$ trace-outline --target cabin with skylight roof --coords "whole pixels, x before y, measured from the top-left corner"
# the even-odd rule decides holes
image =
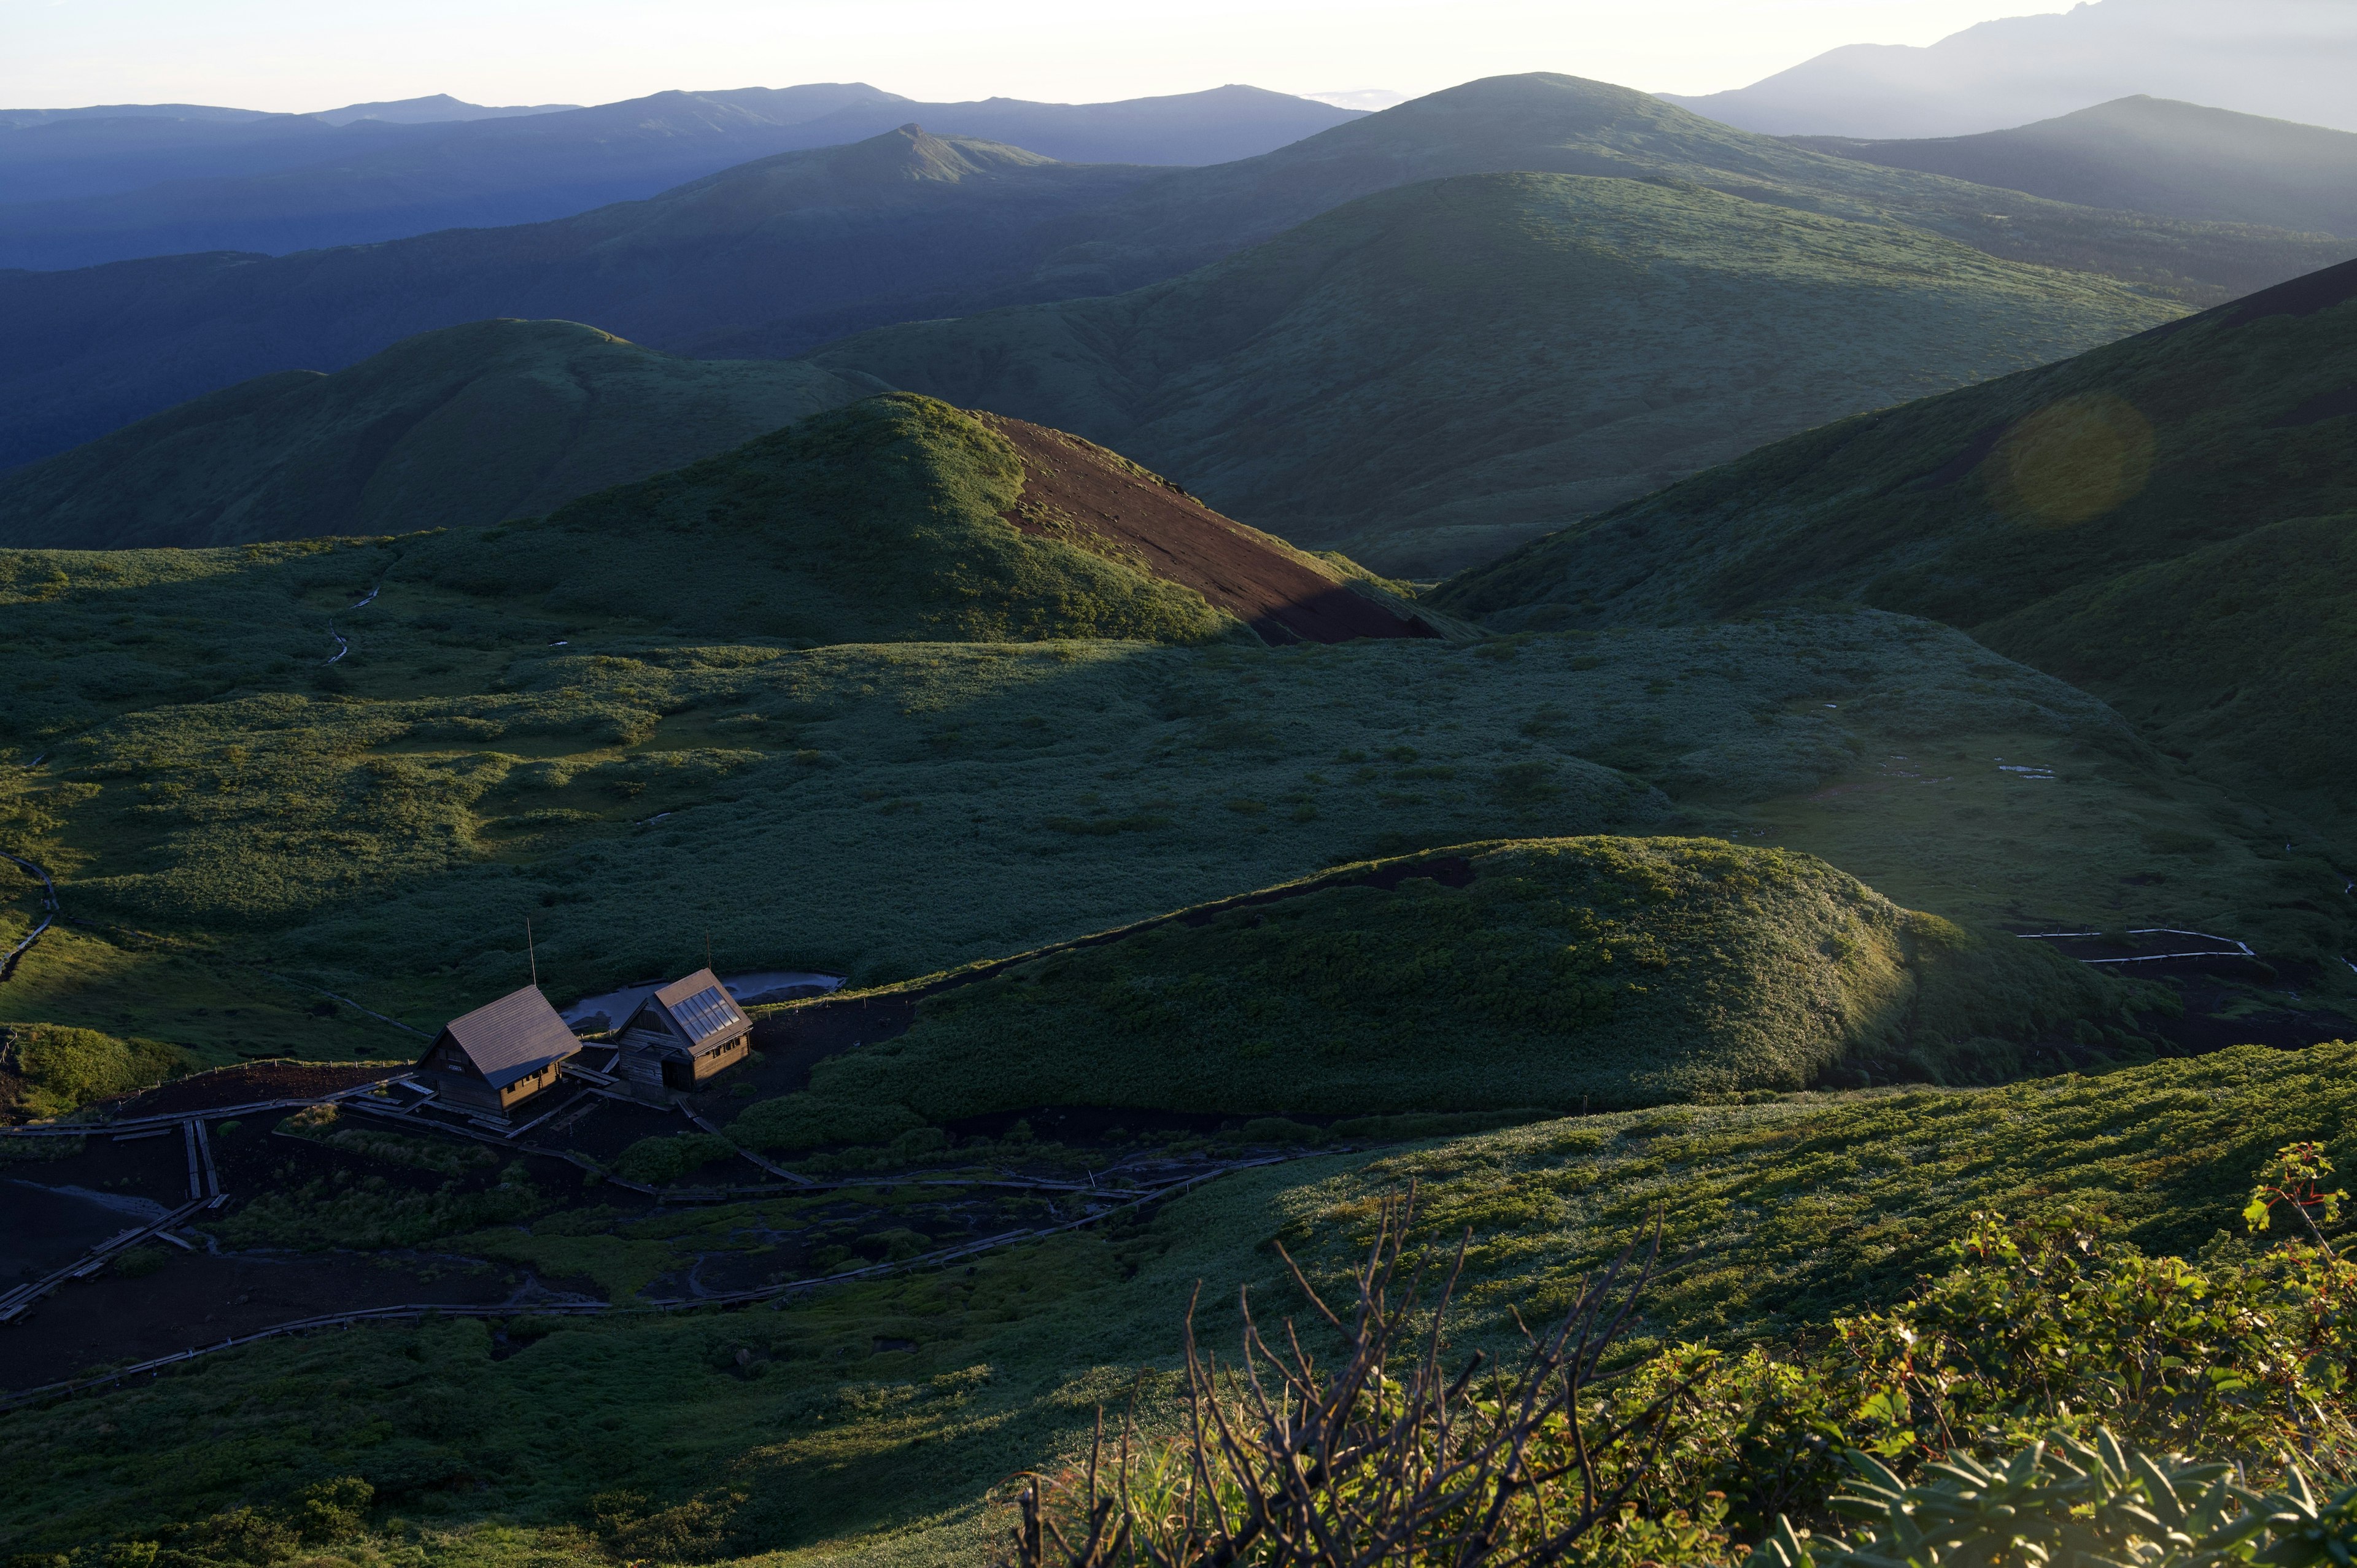
[[[694,1090],[748,1054],[751,1022],[708,967],[653,991],[630,1016],[615,1038],[621,1051],[617,1070],[641,1094],[658,1098],[664,1090]]]

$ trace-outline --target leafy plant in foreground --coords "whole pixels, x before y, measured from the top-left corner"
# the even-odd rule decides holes
[[[2317,1224],[2315,1211],[2320,1210],[2326,1223],[2338,1221],[2340,1204],[2350,1196],[2344,1189],[2326,1190],[2323,1184],[2331,1177],[2334,1168],[2319,1142],[2303,1141],[2285,1146],[2257,1172],[2257,1184],[2243,1214],[2247,1226],[2254,1233],[2269,1229],[2272,1211],[2278,1204],[2288,1207],[2301,1219],[2319,1246],[2329,1255],[2333,1251]]]
[[[2357,1486],[2320,1501],[2297,1466],[2288,1472],[2282,1491],[2266,1497],[2238,1485],[2233,1465],[2160,1457],[2122,1445],[2106,1431],[2089,1443],[2061,1436],[2024,1448],[1997,1468],[1964,1457],[1930,1467],[1923,1480],[1910,1486],[1867,1454],[1849,1455],[1857,1476],[1850,1491],[1831,1500],[1834,1510],[1862,1522],[1855,1538],[1813,1536],[1783,1520],[1749,1560],[1749,1568],[1914,1568],[2008,1563],[2133,1565],[2136,1568],[2220,1568],[2245,1563],[2292,1568],[2349,1563],[2357,1542]]]

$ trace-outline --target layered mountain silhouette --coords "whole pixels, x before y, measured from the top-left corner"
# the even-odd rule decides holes
[[[1056,164],[1035,153],[906,129],[850,146],[761,159],[663,194],[543,225],[446,233],[277,258],[214,253],[145,260],[62,273],[0,274],[0,306],[15,329],[0,340],[0,465],[42,457],[185,399],[274,370],[340,368],[417,331],[498,316],[582,319],[651,347],[725,358],[790,357],[875,325],[962,315],[1000,305],[1111,294],[1180,274],[1362,195],[1445,175],[1521,170],[1685,181],[1755,205],[1944,236],[1999,258],[2127,278],[2169,298],[2214,301],[2347,256],[2357,242],[2081,208],[1819,153],[1722,126],[1631,91],[1564,76],[1488,79],[1362,118],[1256,158],[1191,170]],[[500,123],[531,127],[563,115]]]
[[[2108,699],[2170,749],[2244,783],[2357,811],[2357,745],[2340,712],[2357,667],[2357,264],[2348,263],[2064,362],[1814,430],[1558,533],[1450,583],[1436,597],[1442,608],[1513,628],[1708,619],[1762,613],[1782,601],[1837,598],[1938,618]]]
[[[1782,140],[1735,130],[1626,88],[1565,75],[1534,73],[1481,80],[1428,95],[1250,160],[1170,174],[1057,227],[1045,263],[1028,276],[930,302],[910,314],[942,316],[992,305],[1117,291],[1174,274],[1272,235],[1351,199],[1420,180],[1458,174],[1525,171],[1681,179],[1758,201],[1873,222],[1900,222],[1964,242],[1996,256],[2146,282],[2198,303],[2222,299],[2343,258],[2357,249],[2245,226],[2207,225],[2070,206],[1901,169],[1878,169]],[[792,353],[813,339],[813,323],[790,317],[764,334],[712,339],[711,351]]]
[[[1125,294],[884,328],[828,348],[813,363],[1079,432],[1176,476],[1223,510],[1290,538],[1343,549],[1384,571],[1424,577],[1495,555],[1515,541],[1840,414],[2069,354],[2169,318],[2176,309],[2112,281],[2003,263],[1963,244],[1896,225],[1865,225],[1679,184],[1582,175],[1457,176],[1366,197],[1185,277]]]
[[[2138,95],[2025,126],[1961,137],[1889,141],[1830,137],[1792,138],[1815,150],[1889,166],[1910,168],[2091,207],[2126,209],[2179,218],[2248,223],[2357,238],[2357,134]]]
[[[1880,138],[1954,136],[2050,118],[2129,95],[2149,94],[2357,133],[2357,10],[2330,0],[2090,0],[2059,13],[1983,22],[1927,47],[1855,45],[1837,48],[1742,89],[1706,95],[1663,97],[1716,119],[1758,132]]]
[[[240,120],[163,115],[84,117],[30,123],[0,133],[0,266],[55,269],[183,252],[230,250],[274,253],[394,239],[452,227],[493,227],[546,220],[653,193],[758,157],[863,140],[912,121],[957,137],[1013,142],[1062,161],[1195,166],[1252,156],[1356,117],[1356,112],[1242,85],[1162,98],[1075,105],[1007,100],[931,105],[856,83],[710,92],[673,91],[597,107],[473,113],[454,99],[355,106],[320,115],[275,115]]]
[[[590,322],[631,340],[667,346],[729,321],[759,321],[783,297],[834,310],[925,295],[979,271],[1032,261],[1038,225],[1152,177],[1135,166],[1065,165],[1009,146],[933,136],[913,126],[863,143],[763,159],[644,202],[619,204],[549,224],[445,232],[378,247],[347,247],[276,259],[219,253],[132,262],[70,272],[0,274],[0,298],[20,328],[0,351],[0,464],[42,456],[194,395],[276,370],[340,368],[421,330],[493,317],[556,317]]]
[[[544,513],[585,494],[673,468],[881,389],[796,363],[677,360],[571,322],[498,320],[425,333],[333,375],[293,371],[256,379],[133,424],[81,448],[0,478],[0,545],[85,548],[216,545],[322,535],[404,532]]]

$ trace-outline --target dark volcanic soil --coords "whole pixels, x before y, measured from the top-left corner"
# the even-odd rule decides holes
[[[1010,418],[977,414],[1008,439],[1022,456],[1027,474],[1022,497],[1006,520],[1023,532],[1042,537],[1096,536],[1083,542],[1202,594],[1208,601],[1244,620],[1268,643],[1338,642],[1364,638],[1427,638],[1438,635],[1421,621],[1400,617],[1261,533],[1218,513],[1180,489],[1131,470],[1103,449],[1066,434]]]
[[[406,1069],[406,1064],[263,1062],[201,1072],[108,1106],[116,1120],[183,1113],[271,1101],[309,1098],[382,1079]]]
[[[110,1270],[86,1281],[74,1281],[0,1333],[0,1390],[31,1388],[80,1376],[102,1364],[135,1362],[210,1344],[260,1328],[327,1314],[396,1305],[493,1305],[508,1301],[520,1287],[509,1269],[414,1255],[215,1256],[174,1251],[163,1268],[141,1277],[126,1277]]]

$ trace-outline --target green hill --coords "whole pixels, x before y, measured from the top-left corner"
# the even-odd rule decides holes
[[[1939,618],[2109,699],[2166,746],[2225,778],[2351,811],[2357,747],[2330,704],[2349,679],[2348,627],[2357,585],[2349,542],[2357,510],[2357,265],[2344,264],[2056,366],[1825,426],[1589,521],[1453,581],[1434,596],[1442,608],[1510,627],[1723,618],[1795,597],[1844,598]]]
[[[1268,890],[1104,945],[1058,951],[924,999],[908,1033],[822,1063],[811,1081],[819,1102],[904,1107],[933,1122],[1057,1104],[1264,1116],[1603,1109],[1746,1090],[1806,1088],[1838,1069],[1908,1061],[1917,1073],[1951,1068],[1950,1048],[1994,1029],[2023,1040],[2122,1008],[2126,993],[2046,950],[1976,941],[1944,921],[1910,914],[1813,857],[1698,840],[1580,838],[1467,845]]]
[[[1918,170],[2092,208],[2126,209],[2180,219],[2266,225],[2284,230],[2357,238],[2357,134],[2137,95],[2016,128],[1948,138],[1873,141],[1825,136],[1792,138],[1799,146],[1885,166]]]
[[[1078,432],[1178,477],[1224,511],[1301,542],[1333,545],[1394,575],[1434,575],[1497,554],[1522,538],[1839,414],[2062,356],[2168,319],[2177,308],[2108,280],[1999,262],[1964,244],[1897,225],[1857,223],[1678,183],[1520,173],[1436,180],[1366,198],[1190,275],[1127,294],[881,329],[829,348],[811,362]]]
[[[422,334],[334,375],[293,371],[243,383],[142,421],[83,446],[0,477],[0,544],[69,548],[199,546],[485,523],[548,511],[587,493],[675,467],[877,390],[795,364],[678,360],[571,322],[496,320]]]
[[[802,644],[1098,638],[1189,642],[1251,636],[1243,626],[1193,591],[1121,559],[1086,535],[1028,532],[1006,521],[1025,496],[1026,467],[1014,446],[980,420],[930,400],[895,393],[821,415],[668,474],[601,491],[541,518],[416,541],[403,551],[401,577],[494,597],[530,596],[559,615],[607,627],[619,623],[694,639],[757,635]]]

